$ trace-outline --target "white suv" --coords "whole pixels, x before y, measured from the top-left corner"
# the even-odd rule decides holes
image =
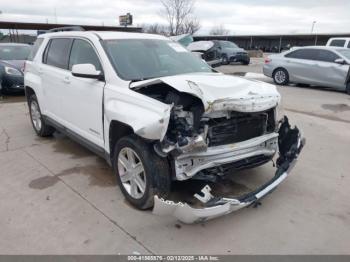
[[[209,219],[252,204],[274,189],[288,174],[304,143],[297,128],[291,128],[286,117],[278,124],[276,112],[281,97],[274,86],[264,83],[226,75],[217,72],[180,45],[163,36],[133,33],[99,32],[63,32],[45,34],[38,37],[31,56],[33,60],[26,63],[25,74],[25,88],[34,130],[40,136],[49,136],[56,130],[71,137],[106,159],[113,168],[121,189],[127,200],[139,209],[153,208],[155,214],[172,214],[182,221],[188,223]],[[239,197],[215,193],[215,184],[222,182],[235,171],[268,163],[279,149],[277,171],[270,181],[255,191]],[[206,184],[191,195],[191,203],[171,201],[171,186],[173,181],[182,181],[190,179]]]

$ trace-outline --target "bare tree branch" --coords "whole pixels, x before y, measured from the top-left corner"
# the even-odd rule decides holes
[[[211,35],[228,35],[230,34],[230,30],[227,29],[223,26],[225,25],[220,24],[222,25],[216,26],[215,26],[211,29],[210,34]]]
[[[169,35],[177,35],[185,33],[192,33],[198,31],[200,27],[199,21],[195,17],[191,16],[193,14],[194,8],[195,0],[160,0],[163,6],[162,14],[166,19],[168,23]]]

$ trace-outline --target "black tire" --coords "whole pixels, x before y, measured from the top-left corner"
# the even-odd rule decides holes
[[[241,64],[245,65],[249,65],[250,63],[250,59],[248,59],[241,62],[243,63]]]
[[[350,82],[348,82],[346,87],[346,91],[349,96],[350,94]]]
[[[222,65],[228,65],[229,63],[229,61],[227,55],[222,55],[221,62]]]
[[[143,139],[135,135],[131,135],[122,138],[116,143],[113,158],[113,168],[116,175],[119,186],[126,199],[136,208],[143,210],[153,207],[154,203],[154,196],[156,195],[161,198],[165,198],[170,193],[171,179],[169,165],[167,159],[159,157],[155,152],[152,145],[150,143],[146,143]],[[131,195],[126,188],[129,182],[131,192],[131,180],[123,183],[120,175],[119,168],[125,169],[122,164],[118,167],[118,160],[120,156],[124,154],[124,150],[129,150],[130,148],[137,156],[143,167],[142,177],[145,179],[145,189],[143,193],[137,185],[137,189],[136,189],[141,196],[137,198]]]
[[[51,126],[50,126],[46,123],[44,118],[42,117],[40,107],[37,98],[35,94],[34,94],[30,96],[28,102],[30,117],[33,128],[37,135],[41,137],[47,137],[52,135],[55,131],[55,129]],[[35,123],[34,121],[33,112],[35,111],[32,111],[34,103],[37,107],[38,111],[36,115],[40,119],[41,123],[40,126]]]
[[[280,85],[287,85],[289,82],[289,75],[286,69],[282,68],[277,68],[273,73],[273,79],[275,83],[275,84]]]

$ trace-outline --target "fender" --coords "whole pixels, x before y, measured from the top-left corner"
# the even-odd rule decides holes
[[[129,125],[134,131],[139,136],[149,140],[157,140],[162,141],[166,133],[168,127],[172,105],[168,105],[138,93],[126,88],[120,88],[117,90],[114,88],[106,87],[105,92],[104,111],[105,127],[109,126],[112,120],[115,120]],[[105,141],[109,141],[109,135],[107,131],[105,131]],[[129,95],[131,91],[133,95]],[[108,128],[104,129],[108,131]]]

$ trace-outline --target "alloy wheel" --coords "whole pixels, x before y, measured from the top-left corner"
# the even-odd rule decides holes
[[[126,191],[131,197],[135,199],[139,199],[143,197],[146,191],[146,176],[144,167],[139,157],[135,151],[130,148],[126,147],[119,152],[118,159],[118,172],[123,186]]]
[[[42,126],[42,122],[41,115],[38,103],[36,101],[32,101],[31,103],[30,110],[32,122],[35,129],[39,132],[41,130]]]

